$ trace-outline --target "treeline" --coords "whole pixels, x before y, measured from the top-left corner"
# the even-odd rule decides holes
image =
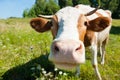
[[[25,9],[23,13],[23,17],[35,17],[39,15],[39,14],[50,15],[56,13],[59,9],[64,7],[67,6],[74,6],[78,4],[82,4],[91,5],[95,7],[99,4],[101,7],[101,8],[107,10],[105,9],[111,10],[113,14],[112,15],[113,18],[120,18],[120,0],[36,0],[34,6],[33,4],[32,8],[28,9]]]

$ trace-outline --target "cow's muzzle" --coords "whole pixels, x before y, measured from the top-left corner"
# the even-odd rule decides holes
[[[58,41],[54,41],[51,46],[51,52],[49,56],[49,60],[52,61],[55,65],[57,67],[61,69],[72,70],[70,69],[74,68],[78,65],[85,62],[85,49],[83,44],[84,43],[80,41],[68,40],[56,40]]]

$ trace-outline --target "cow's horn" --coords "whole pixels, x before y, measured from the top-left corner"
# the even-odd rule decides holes
[[[86,14],[85,15],[85,16],[89,16],[96,12],[100,7],[99,5],[98,7],[91,11]]]
[[[40,17],[44,18],[49,19],[53,18],[53,15],[38,15],[38,17]]]

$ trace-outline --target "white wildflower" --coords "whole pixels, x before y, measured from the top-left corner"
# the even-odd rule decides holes
[[[46,74],[46,71],[42,71],[43,74]]]
[[[40,69],[43,71],[44,71],[44,68]]]
[[[30,50],[33,50],[33,46],[30,46]]]
[[[34,39],[31,40],[34,41]]]
[[[56,77],[55,76],[55,80],[58,80],[60,78]]]
[[[63,73],[64,76],[68,75],[66,74],[68,73]]]
[[[5,45],[1,48],[6,48],[6,45]]]
[[[59,69],[55,68],[54,71],[57,71]]]
[[[37,80],[45,80],[45,78],[43,77],[39,79]]]
[[[62,75],[64,73],[61,71],[59,71],[59,74]]]

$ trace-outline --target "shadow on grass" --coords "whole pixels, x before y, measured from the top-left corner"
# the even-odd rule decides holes
[[[120,34],[120,26],[112,26],[110,33],[113,34]]]
[[[45,69],[45,70],[49,72],[53,72],[54,71],[54,67],[52,63],[49,61],[48,60],[48,55],[41,55],[41,56],[28,62],[27,63],[13,68],[9,70],[2,76],[3,78],[3,80],[35,80],[35,77],[40,77],[40,71],[41,70],[37,69],[36,68],[37,65],[41,65],[41,67]],[[30,69],[34,68],[34,71]]]

